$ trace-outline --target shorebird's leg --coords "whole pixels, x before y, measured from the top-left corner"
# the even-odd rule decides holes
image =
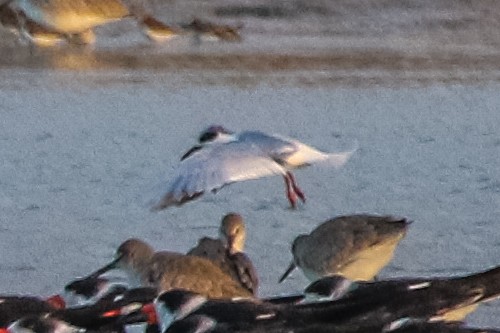
[[[289,170],[287,173],[287,176],[290,182],[293,189],[293,190],[296,194],[301,200],[301,201],[305,203],[306,199],[305,200],[305,196],[301,189],[300,189],[296,183],[295,179],[293,175]]]
[[[289,174],[288,172],[284,175],[283,175],[285,182],[286,190],[286,194],[289,201],[291,205],[291,208],[294,209],[296,208],[297,196],[296,192],[295,192],[292,184],[292,180],[289,178]]]

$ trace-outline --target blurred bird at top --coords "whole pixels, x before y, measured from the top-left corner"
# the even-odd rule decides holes
[[[32,43],[39,46],[53,46],[63,39],[72,44],[92,44],[96,40],[92,28],[128,17],[134,18],[140,25],[144,34],[150,39],[156,41],[161,41],[176,34],[174,30],[151,16],[140,1],[102,0],[8,0],[1,4],[2,8],[10,7],[8,10],[2,10],[1,16],[6,16],[10,18],[1,20],[4,25],[6,20],[9,28],[15,28]]]
[[[104,1],[100,0],[11,0],[6,2],[16,10],[23,16],[41,26],[52,31],[57,32],[66,36],[71,36],[72,40],[77,40],[82,44],[94,43],[95,38],[92,28],[113,21],[121,19],[129,15],[129,9],[119,0],[108,0]]]
[[[305,203],[305,197],[302,191],[298,186],[293,175],[290,170],[321,162],[326,163],[338,168],[345,164],[356,149],[337,153],[324,153],[296,140],[276,135],[271,135],[258,131],[246,131],[236,134],[220,126],[211,126],[201,133],[198,140],[199,144],[194,146],[182,156],[181,161],[169,183],[162,184],[163,192],[160,198],[153,202],[153,210],[160,210],[173,206],[179,206],[189,201],[196,199],[206,192],[216,192],[226,185],[236,182],[260,178],[265,176],[280,175],[284,178],[286,189],[286,194],[292,208],[296,208],[298,198]]]
[[[188,32],[192,32],[198,43],[203,40],[208,41],[220,41],[239,42],[243,41],[239,31],[242,27],[241,25],[237,26],[224,25],[203,21],[195,17],[190,23],[182,25],[183,29]]]

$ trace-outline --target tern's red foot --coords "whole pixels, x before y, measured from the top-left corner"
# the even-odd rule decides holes
[[[296,192],[292,183],[292,179],[290,179],[289,174],[288,172],[284,177],[286,188],[286,194],[289,201],[291,205],[291,208],[294,209],[297,207],[297,198],[298,194]]]
[[[293,191],[296,195],[296,197],[300,198],[302,202],[305,202],[306,201],[305,196],[301,189],[300,189],[296,183],[295,178],[291,172],[287,172],[287,177],[289,180],[289,182]]]

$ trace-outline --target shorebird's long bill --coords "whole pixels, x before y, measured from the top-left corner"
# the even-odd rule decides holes
[[[113,261],[94,272],[87,277],[88,278],[94,278],[98,277],[103,274],[111,270],[116,268],[118,263],[123,257],[123,255],[118,255]]]
[[[280,277],[279,282],[280,283],[284,281],[291,273],[296,267],[295,262],[294,264],[293,260],[283,275]]]

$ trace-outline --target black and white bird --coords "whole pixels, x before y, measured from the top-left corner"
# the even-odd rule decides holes
[[[238,134],[229,131],[221,126],[211,126],[201,133],[198,140],[199,144],[193,147],[181,157],[181,162],[171,180],[163,187],[161,196],[152,202],[153,210],[160,210],[173,206],[178,206],[195,199],[207,192],[214,192],[231,183],[260,178],[275,175],[282,175],[285,181],[286,189],[286,194],[292,208],[296,207],[298,198],[305,203],[305,196],[297,184],[291,170],[321,162],[326,163],[338,168],[346,163],[356,149],[337,153],[324,153],[296,140],[276,135],[271,135],[258,131],[244,131]]]
[[[352,281],[340,275],[327,276],[310,284],[305,290],[306,299],[327,300],[338,300],[344,302],[359,299],[376,299],[382,295],[392,295],[396,300],[387,304],[387,309],[394,302],[395,308],[399,307],[398,311],[402,317],[413,315],[419,311],[419,316],[426,317],[425,312],[431,309],[437,309],[432,316],[437,320],[449,322],[462,321],[481,304],[500,298],[500,265],[487,270],[468,275],[448,277],[428,277],[398,278],[374,281]],[[411,312],[404,308],[413,301],[413,308],[407,307]]]
[[[157,316],[162,332],[178,332],[172,328],[179,325],[185,329],[186,320],[193,316],[203,316],[200,325],[209,327],[208,332],[317,332],[320,327],[330,327],[330,331],[355,332],[380,332],[405,331],[416,324],[424,331],[427,323],[440,322],[453,322],[460,320],[480,303],[495,299],[499,297],[497,277],[500,271],[497,267],[490,270],[460,277],[420,279],[406,279],[368,283],[363,283],[343,297],[334,301],[318,302],[302,304],[271,304],[265,301],[252,299],[240,300],[211,300],[188,291],[172,290],[161,294],[154,300]],[[330,293],[330,288],[324,285],[319,293]],[[206,332],[202,330],[194,330],[192,332]]]

